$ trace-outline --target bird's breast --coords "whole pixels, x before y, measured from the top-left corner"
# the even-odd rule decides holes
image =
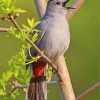
[[[59,55],[63,53],[68,49],[70,40],[70,36],[69,27],[65,17],[61,17],[57,16],[59,17],[55,17],[49,18],[47,20],[47,28],[45,34],[45,35],[42,40],[40,44],[39,48],[44,51],[44,52],[48,57],[52,59],[56,59]]]

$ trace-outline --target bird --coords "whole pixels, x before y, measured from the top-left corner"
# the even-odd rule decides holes
[[[36,27],[37,30],[41,30],[40,31],[38,34],[38,38],[35,44],[45,55],[53,61],[56,61],[58,57],[62,54],[63,54],[68,50],[70,42],[70,33],[68,21],[66,20],[66,16],[68,13],[68,9],[72,9],[70,7],[66,7],[66,4],[70,1],[68,0],[49,0],[47,4],[46,12],[45,13],[41,21]],[[32,76],[31,77],[27,92],[27,100],[46,100],[43,87],[43,83],[45,79],[44,75],[44,71],[47,64],[47,63],[42,57],[35,62],[31,63]],[[38,55],[38,54],[32,46],[30,49],[30,51],[31,55],[37,57]],[[34,36],[34,32],[31,33],[30,40]]]

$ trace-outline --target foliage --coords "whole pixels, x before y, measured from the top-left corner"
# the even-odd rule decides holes
[[[50,80],[48,79],[50,78],[54,75],[55,71],[55,69],[51,66],[50,65],[46,72],[46,80]]]
[[[30,72],[29,70],[25,70],[26,61],[28,65],[30,63],[36,60],[35,59],[35,58],[30,55],[31,57],[32,58],[28,60],[27,57],[26,52],[26,48],[28,51],[31,46],[25,41],[25,40],[29,33],[21,32],[19,32],[16,28],[10,27],[9,29],[9,33],[13,35],[17,38],[22,40],[23,41],[23,45],[22,46],[16,55],[12,57],[13,58],[8,61],[9,68],[10,69],[5,72],[4,71],[0,79],[0,97],[5,97],[3,98],[8,99],[7,96],[8,90],[9,92],[11,88],[12,87],[13,87],[12,81],[15,80],[16,80],[21,84],[28,84],[30,77]],[[20,91],[18,90],[14,92],[11,96],[12,98],[16,98],[17,95],[20,95]],[[37,36],[33,36],[35,40],[37,37]],[[10,88],[8,88],[9,86]]]
[[[0,99],[8,99],[8,95],[7,97],[8,91],[10,91],[13,86],[12,81],[16,80],[21,84],[25,84],[27,85],[29,81],[30,77],[30,72],[29,70],[25,70],[25,65],[30,63],[36,60],[35,59],[35,58],[30,55],[31,59],[28,60],[27,58],[26,51],[27,48],[28,52],[31,46],[26,42],[26,38],[28,38],[30,33],[31,33],[33,30],[35,34],[34,35],[32,39],[34,43],[35,42],[38,36],[38,33],[39,31],[35,29],[35,26],[40,22],[36,22],[34,18],[32,20],[28,18],[27,17],[27,21],[28,25],[22,24],[23,28],[27,30],[27,32],[21,31],[18,30],[18,29],[14,27],[10,27],[8,31],[8,33],[12,34],[13,35],[17,38],[21,40],[23,42],[22,46],[15,56],[14,56],[8,61],[9,69],[7,71],[3,72],[2,76],[0,78]],[[26,12],[26,11],[16,7],[15,5],[16,1],[16,0],[1,0],[0,3],[0,16],[4,16],[15,15],[17,13],[22,13]],[[15,99],[18,94],[19,96],[21,92],[18,90],[17,90],[10,96],[14,99]]]
[[[4,15],[8,14],[9,15],[19,13],[25,13],[26,11],[20,8],[18,8],[15,6],[16,2],[16,0],[0,0],[0,15]]]

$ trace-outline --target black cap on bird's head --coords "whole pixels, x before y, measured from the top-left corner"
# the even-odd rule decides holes
[[[65,0],[62,4],[63,7],[67,6],[65,5],[71,0]]]
[[[49,0],[49,2],[54,2],[56,5],[64,7],[68,9],[76,9],[71,7],[66,7],[66,4],[71,0]]]

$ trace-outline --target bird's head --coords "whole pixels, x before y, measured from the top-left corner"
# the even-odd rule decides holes
[[[49,0],[48,3],[47,7],[47,11],[46,14],[50,13],[48,14],[55,13],[55,14],[58,13],[65,15],[68,9],[74,9],[70,7],[66,7],[66,4],[71,0]]]
[[[60,7],[65,7],[66,5],[69,1],[70,0],[49,0],[49,2],[47,3],[54,5],[52,6],[56,6],[57,8],[57,6]]]
[[[58,13],[62,15],[66,15],[67,14],[67,10],[72,8],[70,7],[66,7],[66,4],[71,0],[49,0],[48,3],[46,13],[46,15],[57,14],[58,14]]]

